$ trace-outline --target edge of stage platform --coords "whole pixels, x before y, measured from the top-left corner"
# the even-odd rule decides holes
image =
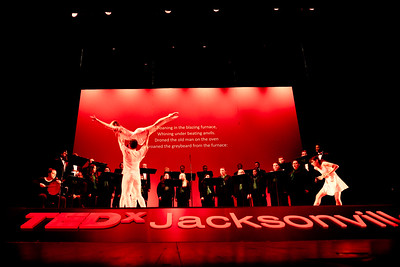
[[[135,209],[60,209],[9,208],[7,213],[4,231],[8,242],[27,241],[44,241],[103,242],[205,242],[268,241],[317,240],[383,238],[396,239],[400,238],[400,207],[390,205],[373,205],[359,206],[333,206],[265,207],[239,208],[157,208]]]

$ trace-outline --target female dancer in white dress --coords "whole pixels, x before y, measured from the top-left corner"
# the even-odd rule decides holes
[[[325,179],[325,183],[321,189],[317,194],[315,198],[314,206],[319,206],[321,202],[322,197],[329,195],[335,197],[336,205],[342,205],[341,196],[342,191],[348,188],[348,187],[335,172],[339,167],[338,165],[319,159],[318,156],[315,156],[310,159],[310,164],[315,167],[313,168],[320,172],[321,176],[316,177],[320,180]]]
[[[108,124],[98,119],[94,115],[91,116],[92,120],[101,124],[113,131],[118,139],[119,146],[123,155],[123,174],[121,186],[121,195],[119,207],[136,207],[137,202],[139,202],[140,207],[146,207],[145,201],[141,194],[140,165],[141,160],[144,158],[148,150],[148,144],[149,136],[156,131],[163,125],[179,117],[179,112],[175,112],[156,121],[153,125],[142,128],[137,128],[133,133],[122,126],[115,120]]]

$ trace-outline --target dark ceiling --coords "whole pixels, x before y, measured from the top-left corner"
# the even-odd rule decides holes
[[[330,49],[330,43],[326,43],[326,34],[331,24],[328,18],[332,11],[307,3],[296,6],[289,6],[280,1],[266,4],[262,1],[252,1],[244,3],[215,1],[180,4],[170,1],[155,2],[151,0],[145,4],[135,4],[130,7],[96,8],[81,8],[71,9],[71,13],[77,13],[76,18],[69,14],[72,25],[71,40],[73,49],[72,54],[73,64],[79,72],[83,87],[114,85],[117,81],[119,87],[180,87],[291,84],[300,80],[308,79],[313,75],[314,61],[321,60],[319,53]]]

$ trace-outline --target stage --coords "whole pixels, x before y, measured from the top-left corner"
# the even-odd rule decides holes
[[[341,266],[354,265],[378,265],[394,261],[394,253],[399,249],[400,224],[398,207],[389,205],[373,205],[369,206],[323,206],[228,208],[187,208],[107,209],[38,209],[16,208],[9,210],[5,231],[7,235],[6,254],[12,261],[26,265],[43,264],[47,266],[61,265],[110,266],[132,266],[155,265],[182,266],[225,265],[253,265],[258,264],[289,265],[296,264]]]
[[[399,251],[399,241],[388,239],[367,239],[353,240],[331,240],[260,242],[195,242],[159,243],[119,243],[97,242],[12,242],[6,244],[5,260],[12,260],[13,265],[23,264],[23,266],[145,266],[222,266],[226,265],[233,266],[254,266],[262,264],[275,265],[327,266],[384,266],[398,261],[394,254]]]

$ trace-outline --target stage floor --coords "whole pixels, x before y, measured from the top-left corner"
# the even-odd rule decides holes
[[[29,266],[135,266],[220,266],[224,265],[237,266],[244,266],[265,264],[279,266],[297,265],[318,266],[383,266],[390,263],[397,262],[397,254],[400,247],[398,241],[387,239],[368,239],[356,240],[325,240],[303,241],[257,242],[221,242],[137,243],[73,242],[10,242],[6,244],[4,262],[10,262],[14,265]]]
[[[300,264],[310,266],[382,266],[396,262],[400,251],[399,207],[395,206],[377,206],[266,207],[242,208],[183,208],[165,209],[159,208],[137,209],[41,209],[19,208],[8,210],[3,231],[6,235],[5,262],[11,262],[15,265],[28,266],[94,266],[98,267],[117,266],[244,266],[265,264],[279,266],[291,266]]]

